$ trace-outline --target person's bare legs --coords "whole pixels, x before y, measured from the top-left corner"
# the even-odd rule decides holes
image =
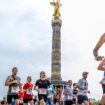
[[[30,105],[33,105],[33,101],[30,101]]]
[[[23,105],[28,105],[28,103],[23,103]]]
[[[15,99],[15,105],[19,105],[18,100],[19,99]]]

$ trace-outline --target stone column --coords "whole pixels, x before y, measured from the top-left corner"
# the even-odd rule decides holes
[[[52,27],[53,31],[52,40],[52,63],[51,70],[52,68],[51,73],[51,77],[52,83],[57,83],[57,82],[62,80],[61,77],[61,30],[62,20],[58,17],[54,17],[52,20]]]

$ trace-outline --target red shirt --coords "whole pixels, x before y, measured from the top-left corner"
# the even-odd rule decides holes
[[[25,83],[23,87],[24,93],[24,98],[26,99],[29,98],[27,99],[32,99],[33,97],[32,90],[33,86],[34,85],[30,83],[26,83],[26,85]]]
[[[20,91],[18,93],[19,97],[20,98],[18,99],[23,98],[24,95],[22,91]]]
[[[24,95],[22,91],[19,91],[18,94],[19,98],[18,103],[19,105],[23,104],[23,97]]]

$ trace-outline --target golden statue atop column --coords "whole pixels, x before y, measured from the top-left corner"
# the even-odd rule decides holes
[[[49,3],[53,6],[54,6],[54,12],[53,16],[56,17],[60,17],[61,16],[60,12],[60,8],[61,4],[59,0],[52,0],[54,1]]]

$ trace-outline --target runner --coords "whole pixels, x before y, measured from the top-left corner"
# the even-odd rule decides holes
[[[34,105],[38,105],[37,96],[36,94],[33,99],[33,103]]]
[[[77,83],[74,83],[73,86],[73,101],[75,105],[77,101],[77,95],[78,91],[76,87]]]
[[[51,85],[48,89],[47,101],[45,102],[49,105],[53,105],[53,95],[55,92],[53,85]]]
[[[69,84],[65,87],[64,92],[64,101],[65,105],[72,105],[73,103],[73,91],[71,87],[72,85],[72,80],[69,80],[68,83]]]
[[[103,94],[105,93],[105,83],[104,85],[105,79],[105,57],[104,56],[100,56],[98,55],[98,51],[105,42],[105,33],[104,33],[99,40],[95,47],[93,51],[93,54],[96,60],[97,61],[101,61],[101,62],[98,67],[97,69],[100,70],[104,71],[104,77],[100,83],[102,84]]]
[[[29,102],[31,104],[29,105],[33,105],[33,95],[32,91],[33,85],[31,82],[32,80],[31,76],[28,76],[27,78],[27,82],[24,84],[23,89],[24,94],[23,101],[24,105],[28,105]]]
[[[83,105],[81,104],[88,105],[88,98],[87,93],[90,93],[90,91],[88,91],[88,81],[87,80],[88,72],[83,72],[83,75],[82,73],[83,78],[78,81],[77,87],[79,90],[78,89],[78,94],[77,99],[78,99],[77,103],[79,103],[76,105]]]
[[[24,95],[22,89],[22,85],[19,92],[18,91],[19,101],[18,99],[19,103],[18,101],[19,105],[23,105],[23,97]]]
[[[44,71],[40,72],[40,79],[37,80],[35,84],[35,88],[34,86],[35,90],[39,91],[38,92],[38,98],[41,105],[41,103],[44,104],[46,103],[47,95],[47,91],[50,85],[50,84],[49,80],[46,79],[46,75]]]
[[[53,104],[55,105],[59,104],[59,100],[60,98],[59,93],[56,92],[53,96]]]
[[[18,105],[18,92],[21,85],[20,80],[20,79],[17,75],[18,70],[17,67],[13,67],[12,71],[12,75],[8,76],[8,77],[5,82],[5,86],[9,86],[7,97],[7,101],[8,105],[10,105],[12,102],[13,97],[15,101],[15,105]]]
[[[53,95],[55,92],[54,86],[52,85],[51,84],[47,91],[47,98],[46,103],[49,105],[53,105]],[[49,80],[51,83],[51,79],[49,78],[46,79]]]

